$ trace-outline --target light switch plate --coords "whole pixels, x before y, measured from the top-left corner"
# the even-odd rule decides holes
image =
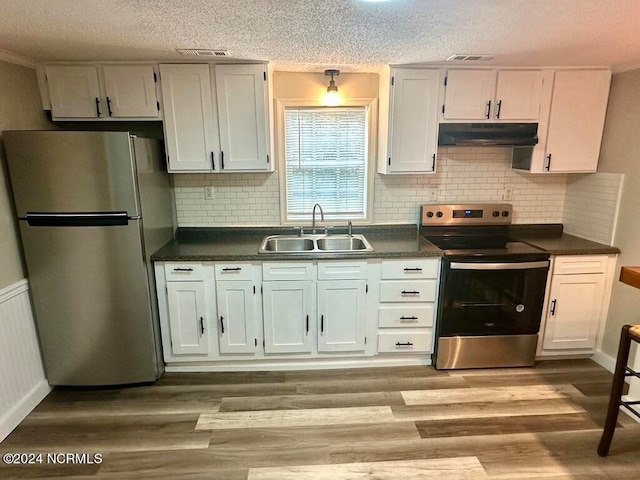
[[[427,188],[427,195],[428,201],[430,201],[437,202],[438,198],[438,189],[436,188]]]

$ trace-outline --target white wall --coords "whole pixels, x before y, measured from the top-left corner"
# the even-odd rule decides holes
[[[599,167],[600,172],[616,174],[624,174],[624,179],[614,242],[621,249],[615,279],[619,278],[619,270],[621,266],[640,266],[640,223],[639,216],[640,194],[640,69],[613,75],[611,90]],[[640,316],[638,312],[640,305],[640,290],[617,281],[614,282],[602,349],[604,353],[612,357],[616,356],[621,327],[625,324],[640,324]]]
[[[3,149],[0,147],[0,265],[0,441],[45,397],[49,390],[44,374],[28,291],[28,286],[23,269],[15,217],[11,203]],[[35,71],[29,68],[0,61],[0,131],[12,129],[47,129],[52,127],[41,107]]]

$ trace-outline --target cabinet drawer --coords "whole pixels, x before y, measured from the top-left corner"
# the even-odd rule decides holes
[[[380,289],[380,302],[433,302],[436,298],[436,280],[431,280],[407,281],[382,281]]]
[[[381,263],[381,279],[419,279],[438,278],[439,259],[412,259],[386,260]]]
[[[571,274],[594,273],[604,273],[606,270],[608,259],[607,255],[601,255],[597,256],[556,256],[554,262],[554,274]]]
[[[402,332],[398,333],[394,332],[383,332],[378,334],[378,353],[429,353],[432,349],[432,332],[428,331],[414,332]]]
[[[330,262],[319,262],[317,278],[321,280],[360,279],[367,279],[366,271],[367,261],[332,261]]]
[[[387,327],[429,327],[433,325],[435,311],[433,305],[426,304],[408,305],[410,304],[392,305],[381,305],[379,308],[379,327],[383,328]]]
[[[215,263],[215,270],[216,280],[252,280],[252,264],[247,262],[236,262],[234,263]]]
[[[166,281],[199,281],[203,280],[203,264],[198,263],[183,262],[185,263],[165,263],[164,266]]]
[[[262,266],[262,276],[264,281],[283,280],[314,280],[313,262],[265,262]]]

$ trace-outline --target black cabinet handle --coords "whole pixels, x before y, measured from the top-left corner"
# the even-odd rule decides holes
[[[409,317],[401,316],[400,319],[402,321],[417,321],[418,319],[418,317],[414,316]]]
[[[500,114],[501,108],[502,100],[500,100],[497,102],[496,109],[496,119],[498,119],[500,118]]]
[[[435,152],[432,156],[432,162],[431,171],[435,171],[435,163],[436,159],[436,155]]]
[[[200,317],[200,331],[201,335],[203,335],[205,330],[204,327],[204,321],[203,317]]]
[[[95,98],[95,103],[96,107],[97,117],[101,117],[100,105],[100,101],[98,97]]]
[[[193,271],[193,268],[174,268],[173,271],[176,272],[189,272]]]
[[[221,161],[221,168],[223,171],[224,167],[224,153],[222,150],[220,155]]]
[[[221,315],[220,319],[221,327],[221,333],[224,334],[224,325],[223,318]]]
[[[552,304],[550,312],[550,313],[553,317],[555,315],[556,305],[557,300],[555,299],[550,303]]]
[[[242,268],[240,267],[232,267],[234,268],[229,267],[229,268],[226,267],[222,269],[223,272],[240,271],[241,271]]]
[[[397,342],[396,345],[396,347],[409,347],[413,346],[413,343],[409,342],[401,343],[402,342]]]
[[[401,294],[404,295],[418,295],[421,293],[418,291],[402,291]]]
[[[211,158],[212,170],[215,170],[214,153],[215,152],[211,152]]]
[[[321,315],[321,335],[324,331],[324,315]]]
[[[404,268],[404,271],[407,272],[421,272],[422,270],[422,268]]]
[[[550,154],[549,153],[546,157],[546,161],[545,168],[544,166],[545,171],[549,171],[550,169],[551,157],[553,156]]]
[[[307,315],[306,318],[306,331],[308,334],[309,330],[309,315]]]
[[[114,115],[113,114],[111,107],[111,101],[109,97],[107,95],[106,99],[107,103],[108,113],[110,117]]]
[[[487,104],[486,120],[487,119],[491,118],[490,117],[491,104],[492,102],[490,99]]]

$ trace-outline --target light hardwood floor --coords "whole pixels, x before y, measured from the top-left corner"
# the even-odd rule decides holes
[[[9,466],[0,462],[0,478],[284,480],[551,479],[640,479],[640,424],[621,413],[609,457],[603,459],[596,454],[607,405],[612,375],[590,360],[540,361],[535,368],[436,371],[431,367],[384,368],[317,371],[167,374],[154,385],[109,389],[55,389],[0,446],[0,453],[15,452],[43,453],[43,464]],[[47,463],[46,453],[85,453],[102,455],[102,463],[64,464]]]

